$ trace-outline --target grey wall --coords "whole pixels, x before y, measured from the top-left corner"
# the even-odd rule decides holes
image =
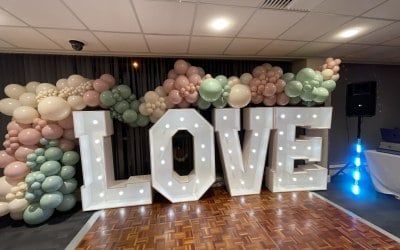
[[[400,66],[396,65],[378,65],[356,64],[341,64],[340,77],[336,88],[332,93],[331,104],[333,107],[332,125],[329,134],[329,164],[340,164],[348,162],[350,156],[351,148],[356,139],[357,133],[357,117],[346,117],[345,107],[346,103],[346,85],[353,82],[369,81],[373,80],[377,82],[377,98],[376,115],[373,117],[366,117],[362,118],[361,137],[366,149],[376,149],[379,145],[381,138],[379,129],[383,127],[388,128],[400,127]]]

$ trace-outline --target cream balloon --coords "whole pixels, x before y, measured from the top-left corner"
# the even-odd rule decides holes
[[[70,115],[71,111],[71,106],[68,104],[69,103],[60,97],[55,96],[51,96],[43,99],[42,99],[38,105],[38,110],[40,114],[42,119],[47,119],[53,121],[57,121],[62,120],[66,118]]]
[[[323,77],[323,80],[327,80],[331,79],[334,73],[332,69],[324,69],[321,73]]]
[[[21,106],[17,108],[16,108],[13,113],[13,116],[16,122],[24,124],[32,124],[34,119],[39,117],[39,114],[35,108],[28,106]]]
[[[64,89],[62,88],[68,87],[68,80],[64,78],[60,79],[56,82],[56,88],[59,90]]]
[[[18,99],[20,96],[21,95],[26,92],[26,88],[23,86],[19,84],[8,84],[4,89],[4,93],[9,97],[14,99]]]
[[[17,184],[17,182],[9,181],[9,179],[6,179],[6,176],[2,176],[1,178],[0,176],[0,201],[2,201],[2,197],[5,198],[6,195],[11,192],[11,188]],[[4,199],[3,199],[4,202],[6,200]]]
[[[244,73],[240,76],[240,80],[242,84],[248,85],[250,81],[253,77],[250,73]]]
[[[16,108],[21,106],[21,105],[20,101],[12,98],[5,98],[1,100],[0,101],[0,112],[6,115],[11,116],[12,116],[14,111]]]
[[[9,204],[9,210],[11,213],[14,212],[21,212],[25,210],[25,209],[28,205],[28,201],[25,199],[13,199]]]
[[[19,98],[19,102],[20,100],[21,105],[25,106],[29,106],[35,108],[36,108],[38,104],[36,98],[36,94],[31,92],[25,92],[27,93],[23,93]]]
[[[25,87],[27,91],[28,92],[32,93],[36,93],[36,89],[37,87],[40,83],[36,81],[32,81],[28,83],[27,84]]]
[[[236,76],[232,76],[228,78],[228,84],[231,88],[232,87],[237,84],[240,84],[240,79]]]
[[[0,217],[1,217],[8,214],[9,213],[9,209],[8,202],[1,202],[0,200]]]
[[[242,108],[248,105],[251,100],[251,93],[250,89],[247,85],[241,84],[237,84],[232,87],[232,88],[230,93],[228,97],[228,103],[231,107],[238,108]]]
[[[85,80],[81,75],[73,74],[75,75],[70,75],[67,80],[67,83],[69,87],[78,87],[80,84],[85,82]]]
[[[72,110],[84,110],[82,109],[86,108],[86,104],[84,103],[83,98],[82,96],[69,96],[67,100],[68,104],[71,106]]]
[[[54,90],[56,90],[57,89],[55,85],[48,83],[40,83],[36,88],[36,94],[37,94],[43,91]]]

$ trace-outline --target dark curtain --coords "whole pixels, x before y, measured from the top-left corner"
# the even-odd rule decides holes
[[[128,84],[139,99],[148,91],[153,90],[164,82],[170,69],[172,69],[177,58],[139,58],[117,57],[75,56],[53,55],[7,54],[0,54],[0,82],[2,90],[8,83],[18,83],[24,85],[31,81],[46,82],[55,84],[58,79],[65,78],[72,74],[79,74],[90,79],[97,79],[101,74],[108,73],[114,76],[118,84]],[[125,179],[133,175],[150,174],[150,162],[148,130],[152,124],[144,128],[131,128],[115,120],[114,125],[113,148],[116,179]],[[202,67],[205,72],[214,76],[222,74],[228,77],[234,75],[239,76],[246,72],[251,72],[253,68],[266,62],[270,63],[274,66],[280,66],[285,73],[291,70],[291,62],[281,62],[249,60],[190,59],[184,59],[193,65]],[[11,118],[1,115],[0,132],[3,136],[6,132],[6,125]],[[211,110],[199,111],[207,120],[211,122]],[[216,153],[216,160],[217,172],[221,172],[218,153]],[[136,69],[131,66],[133,61],[137,61],[140,66]],[[1,90],[1,98],[5,97]]]

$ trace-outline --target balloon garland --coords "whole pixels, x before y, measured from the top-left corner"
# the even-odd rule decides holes
[[[139,100],[128,85],[115,85],[115,78],[108,74],[103,74],[97,79],[91,80],[76,74],[59,80],[54,84],[31,81],[24,86],[17,84],[9,84],[3,89],[8,98],[0,99],[0,112],[13,118],[8,124],[3,144],[4,150],[0,151],[0,168],[4,168],[4,176],[0,177],[0,217],[10,213],[11,218],[17,220],[23,219],[26,223],[34,225],[42,223],[52,216],[55,210],[67,211],[74,207],[77,201],[76,190],[79,182],[74,178],[80,155],[75,151],[76,141],[74,136],[72,111],[83,110],[87,107],[109,109],[112,117],[133,127],[146,127],[150,122],[155,123],[168,109],[194,106],[204,110],[211,107],[222,108],[229,106],[235,108],[243,108],[250,104],[270,106],[301,105],[312,106],[324,103],[336,86],[336,82],[339,78],[340,59],[327,58],[324,64],[317,70],[306,68],[302,69],[296,74],[290,72],[284,73],[281,68],[267,63],[255,67],[251,73],[244,73],[240,77],[219,75],[214,78],[200,67],[193,66],[184,60],[177,60],[162,85],[145,93]]]

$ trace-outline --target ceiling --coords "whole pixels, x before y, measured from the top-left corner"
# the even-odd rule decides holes
[[[339,57],[345,61],[354,62],[400,64],[400,0],[33,0],[0,0],[0,52],[15,53],[38,53],[94,55],[194,57],[271,59],[286,60],[314,57]],[[209,22],[213,18],[222,16],[228,18],[231,22],[227,29],[218,32],[209,28]],[[356,26],[360,31],[354,38],[338,38],[338,32]],[[86,43],[82,51],[74,51],[68,41],[72,39],[79,40]],[[264,6],[266,1],[273,4]]]

